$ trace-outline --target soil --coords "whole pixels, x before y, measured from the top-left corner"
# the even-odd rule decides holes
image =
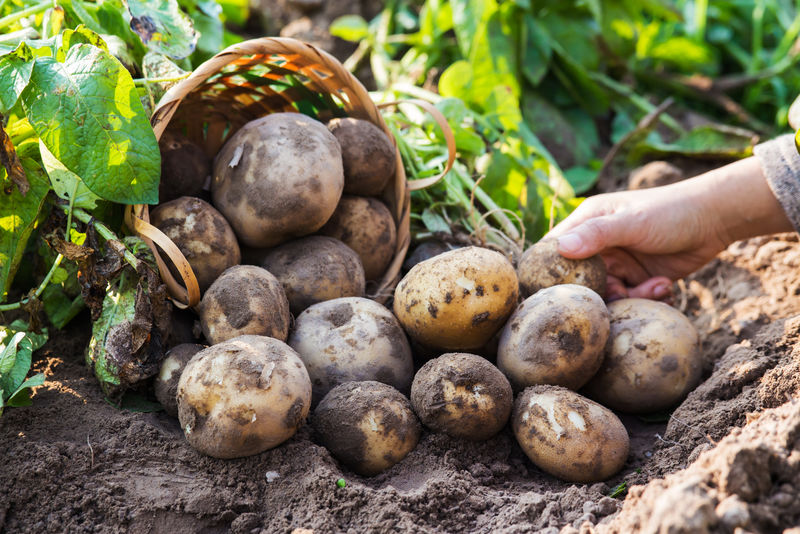
[[[631,452],[622,472],[606,482],[587,485],[562,482],[537,469],[517,446],[509,427],[487,442],[470,442],[424,431],[418,447],[400,463],[374,478],[359,477],[341,466],[313,438],[309,425],[278,448],[244,459],[220,460],[202,456],[187,444],[177,421],[163,412],[144,413],[118,409],[108,403],[82,359],[89,334],[88,317],[80,317],[35,354],[34,368],[48,375],[45,385],[37,390],[30,408],[8,409],[0,421],[0,442],[5,460],[0,466],[0,530],[7,532],[235,532],[291,532],[298,528],[326,532],[577,532],[733,532],[737,525],[749,532],[779,532],[800,522],[800,405],[796,399],[800,381],[800,244],[793,233],[737,242],[707,266],[677,285],[675,305],[688,315],[703,336],[704,382],[662,423],[629,416],[621,417],[631,435]],[[608,497],[612,489],[624,481],[629,489],[626,499]]]

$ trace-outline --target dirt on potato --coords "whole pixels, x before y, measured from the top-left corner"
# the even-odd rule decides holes
[[[564,483],[538,470],[523,454],[508,428],[486,442],[470,442],[424,431],[418,447],[401,462],[378,476],[364,479],[339,466],[326,450],[314,442],[309,426],[276,449],[245,459],[218,460],[200,455],[186,443],[176,420],[164,414],[119,410],[108,404],[82,360],[89,334],[88,317],[82,316],[34,355],[34,369],[47,373],[47,383],[35,393],[33,407],[7,410],[0,420],[0,448],[5,452],[0,467],[0,532],[235,532],[288,532],[301,527],[318,533],[339,532],[545,532],[615,532],[648,532],[658,524],[684,528],[683,532],[733,532],[726,525],[748,516],[751,532],[780,532],[800,522],[798,462],[795,441],[800,425],[797,397],[800,379],[800,246],[794,233],[739,242],[679,286],[674,304],[686,312],[701,334],[705,364],[702,384],[675,410],[668,422],[648,422],[633,416],[622,417],[631,438],[631,453],[621,473],[607,482],[587,485]],[[627,499],[607,496],[621,482],[628,483]],[[691,530],[698,516],[707,527]],[[344,488],[337,487],[339,477],[347,480]]]

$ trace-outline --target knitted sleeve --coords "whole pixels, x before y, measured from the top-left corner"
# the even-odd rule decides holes
[[[769,186],[796,230],[800,233],[800,154],[795,146],[793,135],[787,134],[758,145],[754,149],[754,154],[758,160],[765,174]]]

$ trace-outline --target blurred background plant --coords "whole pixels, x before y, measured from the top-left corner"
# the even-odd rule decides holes
[[[359,45],[344,64],[355,72],[365,63],[371,68],[378,100],[412,96],[433,101],[449,117],[457,135],[461,167],[453,171],[443,185],[416,195],[418,215],[427,210],[442,216],[420,218],[419,234],[444,229],[442,222],[464,221],[471,209],[460,205],[461,215],[453,214],[453,190],[471,197],[474,180],[497,206],[483,203],[483,210],[509,209],[521,218],[528,242],[536,240],[578,203],[574,196],[601,190],[621,188],[619,174],[648,159],[678,156],[719,160],[748,156],[756,139],[771,137],[787,128],[787,114],[800,83],[797,69],[800,16],[796,2],[777,0],[745,0],[710,2],[706,0],[575,0],[560,2],[473,0],[393,0],[372,20],[350,15],[332,22],[330,33]],[[427,147],[416,152],[417,166],[424,170],[441,162],[441,154]],[[404,125],[411,117],[389,115],[389,120]],[[465,182],[459,174],[471,176],[472,182]]]

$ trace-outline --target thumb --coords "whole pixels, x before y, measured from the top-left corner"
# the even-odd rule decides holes
[[[609,248],[626,245],[628,234],[630,230],[630,223],[626,224],[624,219],[615,215],[610,215],[592,218],[582,222],[557,238],[558,244],[558,252],[565,257],[575,259],[588,258]]]

